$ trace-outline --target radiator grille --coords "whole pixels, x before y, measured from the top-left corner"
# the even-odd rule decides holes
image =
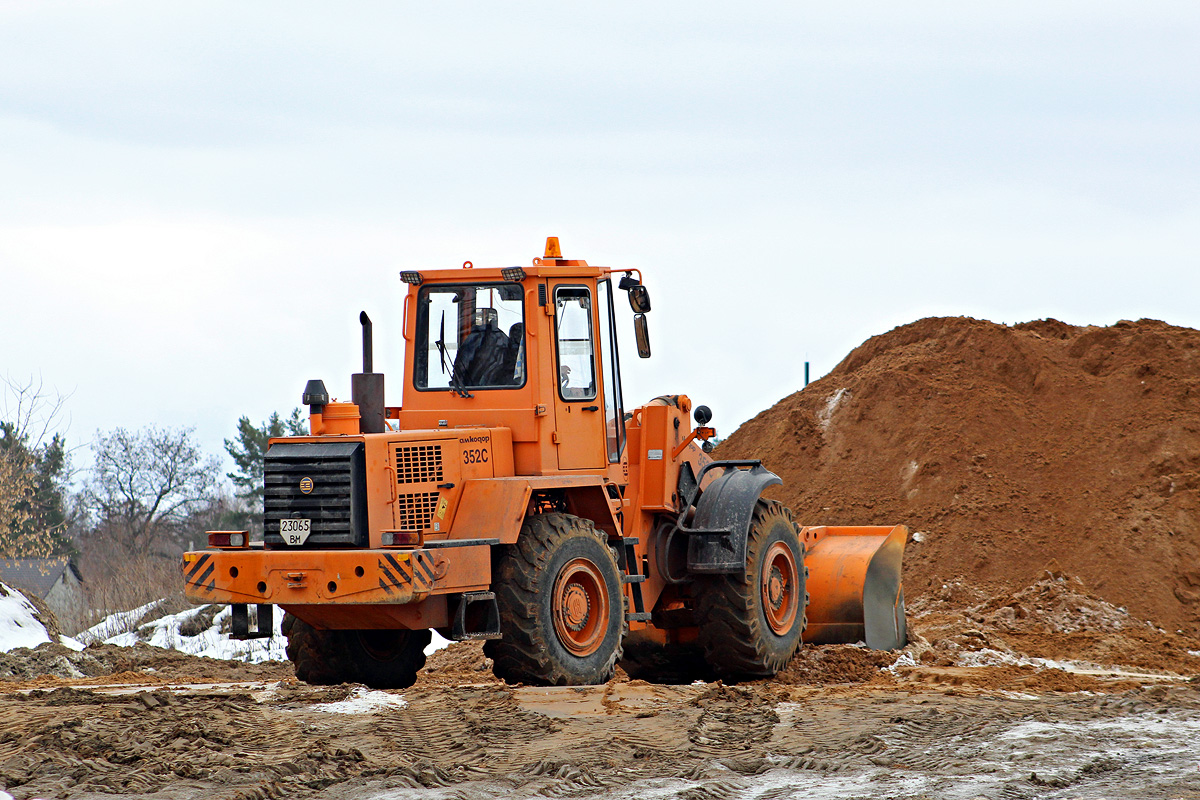
[[[397,484],[439,482],[443,481],[442,451],[441,445],[398,446],[395,451]]]
[[[397,529],[404,531],[423,531],[431,526],[439,496],[437,492],[401,494],[397,496]]]
[[[268,545],[283,545],[278,527],[281,519],[302,518],[311,520],[311,533],[305,546],[366,545],[366,518],[363,450],[361,443],[281,443],[271,447],[265,457],[264,472],[264,537]]]

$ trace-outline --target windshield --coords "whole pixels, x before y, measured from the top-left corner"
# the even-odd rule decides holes
[[[523,290],[519,284],[479,284],[475,285],[431,285],[422,287],[418,294],[414,381],[416,388],[424,390],[448,389],[461,392],[477,389],[520,387],[525,383],[525,364]]]

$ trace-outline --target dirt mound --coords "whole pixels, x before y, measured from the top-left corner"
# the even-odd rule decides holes
[[[771,679],[762,682],[790,685],[819,685],[872,682],[881,678],[883,670],[891,666],[897,659],[897,653],[870,650],[860,647],[845,645],[803,646],[784,670]]]
[[[502,682],[492,674],[492,660],[483,654],[483,641],[464,641],[453,643],[429,655],[425,666],[419,674],[420,685],[439,685],[454,686],[466,684],[493,683],[498,684]]]
[[[992,596],[962,581],[951,582],[915,601],[909,609],[910,628],[920,641],[913,650],[923,665],[943,666],[1018,665],[1055,668],[1065,666],[1058,662],[1073,662],[1074,667],[1144,671],[1189,676],[1200,674],[1200,640],[1162,630],[1095,596],[1077,579],[1052,568],[1026,588]]]
[[[1131,618],[1127,611],[1092,595],[1079,579],[1064,574],[1053,561],[1037,582],[1016,592],[994,597],[972,609],[968,609],[968,616],[988,621],[999,630],[1066,634],[1080,632],[1106,632],[1149,628],[1152,624]]]
[[[790,506],[805,525],[906,523],[913,534],[905,556],[905,589],[912,600],[958,580],[996,593],[1028,586],[1051,558],[1082,580],[1094,595],[1167,629],[1200,634],[1200,332],[1147,319],[1104,327],[1074,327],[1051,319],[1011,326],[965,318],[928,318],[866,341],[825,377],[743,424],[716,452],[722,458],[760,458],[785,481],[770,493]]]
[[[0,682],[24,681],[41,676],[51,676],[69,678],[79,678],[112,673],[111,665],[101,662],[86,652],[77,652],[60,644],[46,642],[35,648],[18,648],[8,652],[0,652]]]
[[[265,662],[257,664],[189,655],[178,651],[141,644],[126,648],[107,644],[93,644],[79,652],[58,644],[44,643],[33,649],[19,648],[0,655],[0,691],[10,684],[28,686],[30,682],[54,685],[63,682],[54,679],[96,679],[77,681],[81,683],[193,683],[207,681],[242,681],[290,679],[293,675],[292,664],[284,662]]]

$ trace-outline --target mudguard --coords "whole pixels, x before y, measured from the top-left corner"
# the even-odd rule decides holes
[[[704,474],[713,469],[723,469],[723,473],[710,482],[695,502],[695,512],[690,525],[684,523],[693,502],[685,504],[676,528],[688,536],[687,568],[690,573],[710,574],[737,573],[745,570],[747,537],[755,505],[765,487],[783,483],[778,476],[763,467],[759,461],[715,461],[704,466],[696,479],[696,486],[702,485]]]

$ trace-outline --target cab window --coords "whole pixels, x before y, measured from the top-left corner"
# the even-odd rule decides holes
[[[416,359],[413,380],[417,390],[464,390],[515,388],[525,384],[525,344],[523,294],[521,286],[510,284],[430,285],[420,288],[417,304]]]
[[[625,442],[625,431],[615,316],[614,315],[611,279],[598,281],[597,292],[600,332],[601,373],[603,377],[606,434],[608,457],[611,464],[620,461]]]
[[[594,400],[597,395],[594,346],[594,334],[592,322],[592,298],[590,290],[586,287],[560,286],[555,289],[555,313],[557,344],[559,393],[564,400]]]

